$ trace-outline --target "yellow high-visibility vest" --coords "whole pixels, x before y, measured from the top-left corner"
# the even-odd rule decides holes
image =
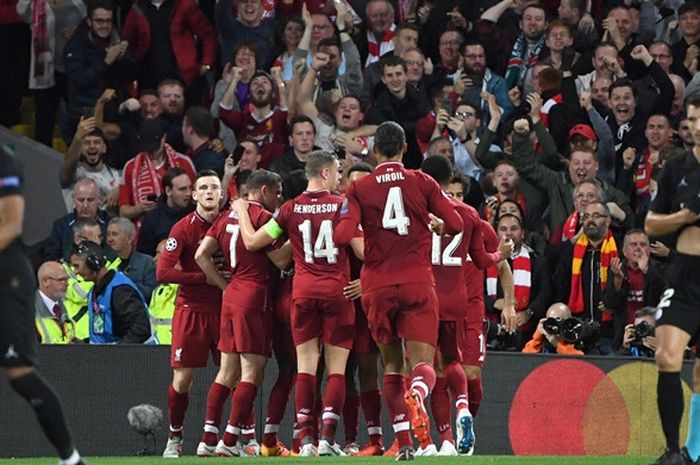
[[[159,344],[167,345],[171,344],[172,338],[172,322],[175,306],[175,301],[179,287],[177,284],[172,284],[165,283],[157,285],[152,294],[148,310],[152,331],[155,335]]]

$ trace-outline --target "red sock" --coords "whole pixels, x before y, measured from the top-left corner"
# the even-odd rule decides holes
[[[170,437],[177,436],[181,437],[185,414],[188,407],[189,399],[189,393],[177,393],[171,383],[168,389],[168,400],[169,422],[169,433]]]
[[[436,380],[436,375],[433,366],[424,362],[422,363],[418,363],[413,369],[411,376],[411,390],[417,391],[422,397],[423,401],[427,400],[427,399],[435,384]]]
[[[483,387],[481,378],[476,378],[472,379],[468,379],[468,387],[469,409],[473,417],[476,417],[478,411],[480,406],[481,401],[483,397]]]
[[[294,381],[294,377],[284,376],[279,376],[270,393],[268,404],[268,411],[265,423],[263,439],[263,444],[267,447],[273,447],[278,443],[277,435],[280,423],[284,415]]]
[[[444,377],[438,377],[430,397],[431,407],[433,420],[440,435],[441,442],[447,440],[454,442],[451,424],[451,412],[449,395],[446,381]]]
[[[356,441],[357,435],[359,418],[358,420],[359,411],[360,395],[352,395],[346,394],[343,410],[343,419],[346,443],[351,443]]]
[[[204,426],[204,432],[200,440],[208,445],[216,445],[218,439],[219,429],[221,424],[223,407],[232,390],[224,385],[214,382],[210,386],[207,398],[207,407]]]
[[[443,368],[443,371],[447,385],[454,401],[456,410],[459,414],[460,410],[469,408],[467,380],[464,371],[459,363],[453,362]]]
[[[253,439],[255,439],[256,427],[255,415],[254,402],[254,397],[251,403],[251,408],[245,420],[239,425],[241,428],[241,438],[244,443]]]
[[[305,444],[305,440],[309,437],[313,439],[313,434],[315,419],[313,412],[316,396],[316,376],[305,373],[298,373],[296,378],[295,389],[295,402],[297,426],[299,430],[299,440],[301,444]]]
[[[248,417],[253,405],[257,391],[257,387],[252,383],[241,381],[233,392],[231,403],[231,410],[226,430],[223,436],[224,445],[231,447],[235,445],[240,434],[240,429],[239,425],[243,419]]]
[[[335,442],[335,435],[338,423],[343,406],[345,397],[345,378],[344,374],[330,374],[327,379],[323,401],[322,429],[321,434],[321,438],[332,444]]]
[[[360,401],[365,418],[370,442],[372,444],[383,446],[381,422],[381,395],[379,390],[371,390],[373,391],[362,392],[360,395]]]
[[[412,445],[412,439],[410,435],[410,423],[404,400],[405,387],[404,378],[401,374],[385,374],[383,378],[383,391],[384,397],[393,426],[396,441],[398,442],[399,447],[408,446]]]

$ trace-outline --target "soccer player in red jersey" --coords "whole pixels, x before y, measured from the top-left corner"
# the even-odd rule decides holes
[[[338,160],[333,153],[322,151],[314,151],[305,166],[309,180],[307,191],[282,206],[276,219],[256,231],[247,213],[245,204],[239,201],[234,202],[234,209],[239,213],[242,237],[248,248],[255,249],[265,246],[285,233],[289,236],[292,246],[295,271],[292,293],[292,336],[296,347],[298,370],[295,395],[299,435],[302,445],[299,456],[326,455],[345,455],[335,440],[335,433],[345,397],[345,368],[354,333],[354,307],[343,295],[343,289],[351,279],[347,247],[337,247],[333,241],[333,230],[343,198],[330,192],[336,190],[340,179]],[[328,374],[323,400],[322,430],[318,448],[313,444],[313,410],[316,392],[316,374],[320,352],[319,342],[322,342],[326,370]],[[362,239],[358,237],[354,242],[360,249],[356,252],[361,255]]]
[[[182,427],[189,400],[188,394],[192,384],[195,368],[205,367],[210,353],[218,365],[220,356],[216,348],[219,337],[219,318],[221,306],[221,290],[208,282],[207,277],[195,261],[195,253],[200,242],[219,213],[219,203],[222,193],[220,180],[213,170],[204,170],[198,174],[192,195],[196,203],[195,211],[184,217],[173,226],[157,266],[157,278],[159,282],[175,283],[180,285],[175,307],[172,326],[171,365],[173,369],[173,379],[168,391],[169,437],[163,457],[179,457],[182,453]],[[234,373],[222,388],[223,405],[238,374]]]
[[[442,441],[439,453],[432,443],[426,448],[421,448],[416,455],[472,455],[474,445],[473,420],[469,410],[467,379],[461,366],[462,354],[459,344],[465,333],[468,301],[467,284],[460,269],[455,272],[455,267],[464,268],[468,255],[480,269],[485,269],[509,256],[512,249],[509,244],[501,243],[498,252],[490,254],[485,251],[480,228],[480,217],[475,209],[451,197],[451,202],[463,221],[464,229],[457,235],[433,235],[431,258],[439,303],[440,322],[438,340],[440,368],[431,399],[432,412]],[[421,170],[437,181],[443,189],[447,188],[453,173],[450,161],[445,157],[437,155],[428,157],[422,163]],[[448,388],[455,402],[457,441],[455,446],[450,425],[450,410]],[[504,313],[504,323],[510,324],[507,318],[514,319],[514,311],[512,315]]]
[[[294,268],[290,267],[287,271],[280,272],[276,283],[273,284],[273,301],[274,313],[273,336],[273,349],[277,366],[277,379],[269,394],[261,452],[261,456],[288,456],[293,452],[299,453],[298,435],[295,421],[291,451],[278,438],[280,423],[284,415],[295,380],[297,369],[296,352],[292,338],[291,321],[292,287]],[[306,190],[308,181],[304,170],[294,170],[282,183],[282,194],[284,202],[296,197]]]
[[[378,364],[379,354],[378,349],[372,338],[360,299],[362,290],[360,276],[362,261],[351,255],[351,281],[343,291],[346,298],[353,301],[355,308],[355,338],[346,369],[346,397],[343,412],[343,418],[346,442],[343,450],[349,455],[364,456],[371,456],[382,455],[384,451],[381,423],[381,395],[378,383]],[[372,173],[373,169],[371,165],[363,162],[352,164],[348,170],[348,184]],[[360,449],[359,445],[355,442],[358,430],[359,410],[362,406],[370,442]],[[359,385],[359,394],[355,382],[355,374],[357,370]]]
[[[240,237],[240,227],[237,214],[231,211],[221,215],[214,223],[201,243],[195,255],[195,259],[210,280],[223,290],[223,300],[218,348],[222,355],[220,373],[222,378],[240,363],[241,377],[232,396],[231,411],[225,433],[215,448],[215,453],[220,456],[238,456],[240,451],[235,447],[241,432],[238,425],[250,414],[258,388],[263,378],[265,366],[271,352],[272,331],[271,280],[273,271],[270,261],[283,270],[292,262],[289,248],[272,249],[253,252],[247,250]],[[264,170],[257,170],[247,179],[248,197],[248,212],[253,226],[258,229],[272,219],[272,212],[278,207],[281,190],[281,178],[275,173]],[[231,279],[228,283],[218,272],[212,256],[220,250],[229,258]],[[213,448],[213,440],[205,433],[202,448]],[[205,420],[205,431],[209,425]]]
[[[405,169],[401,161],[407,148],[404,130],[395,122],[386,122],[379,125],[375,134],[374,154],[379,163],[373,173],[349,186],[334,238],[339,246],[350,242],[358,225],[362,225],[365,236],[365,260],[361,275],[363,291],[362,301],[373,337],[379,346],[384,363],[384,395],[393,424],[399,448],[397,460],[413,460],[414,454],[407,418],[414,434],[422,445],[429,443],[429,421],[424,404],[435,383],[433,362],[438,330],[438,305],[430,259],[432,237],[428,224],[450,234],[456,234],[463,229],[463,222],[437,183],[425,174]],[[405,340],[411,377],[411,387],[406,392],[402,375],[404,363],[403,344]]]

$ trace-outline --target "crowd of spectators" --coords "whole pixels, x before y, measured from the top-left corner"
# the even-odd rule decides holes
[[[443,155],[453,163],[456,179],[465,180],[464,198],[503,236],[513,239],[516,248],[509,262],[513,270],[521,336],[514,348],[541,351],[556,351],[558,341],[544,334],[543,320],[571,316],[598,322],[597,338],[585,350],[606,354],[629,349],[629,327],[645,315],[640,309],[657,305],[664,285],[664,269],[674,252],[674,237],[648,237],[643,230],[645,213],[660,188],[658,181],[665,162],[693,147],[691,124],[684,115],[683,100],[700,89],[700,4],[697,0],[531,1],[515,0],[307,0],[220,0],[216,3],[187,0],[159,0],[112,3],[108,0],[4,0],[0,3],[0,124],[10,127],[19,121],[20,98],[27,88],[35,103],[35,140],[50,146],[56,122],[68,149],[59,176],[69,214],[56,220],[42,258],[69,262],[74,245],[85,239],[107,246],[110,265],[132,277],[147,300],[157,285],[150,260],[174,223],[192,210],[191,194],[195,173],[211,168],[221,177],[227,201],[240,195],[249,172],[264,167],[286,178],[304,167],[310,153],[319,147],[337,153],[346,172],[356,162],[376,163],[372,155],[374,129],[385,120],[397,121],[407,133],[406,167],[417,169],[426,155]],[[495,320],[502,291],[496,277],[485,273],[487,312]]]

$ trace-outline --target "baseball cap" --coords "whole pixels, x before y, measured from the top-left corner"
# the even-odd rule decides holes
[[[571,138],[575,135],[580,135],[587,139],[591,140],[596,141],[598,140],[596,135],[593,129],[590,125],[584,124],[577,124],[570,129],[569,134],[569,138]]]
[[[153,119],[146,119],[140,124],[138,135],[140,150],[142,151],[151,153],[156,151],[160,146],[161,139],[166,131],[165,123],[159,118]]]

